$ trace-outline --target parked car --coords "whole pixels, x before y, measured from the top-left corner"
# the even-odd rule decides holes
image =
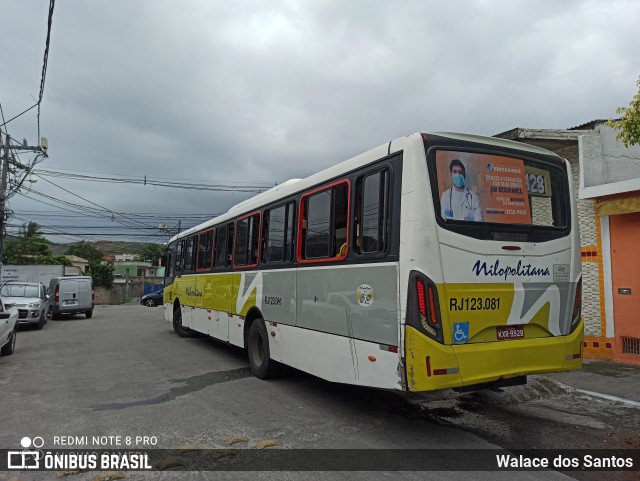
[[[14,307],[17,308],[19,315],[18,321],[19,325],[23,325],[41,329],[46,323],[49,317],[49,297],[46,293],[46,288],[42,283],[10,281],[3,284],[0,290],[0,295],[7,309]]]
[[[1,299],[0,302],[0,355],[10,355],[14,352],[16,344],[16,339],[18,323],[18,318],[19,314],[17,308],[6,309]]]
[[[150,307],[154,307],[163,304],[163,293],[164,289],[142,296],[140,300],[140,303],[146,306]]]
[[[84,313],[87,319],[92,317],[94,306],[94,296],[95,296],[92,278],[89,276],[72,276],[68,277],[58,277],[51,279],[49,289],[51,297],[50,303],[51,317],[56,320],[63,314],[80,314]]]

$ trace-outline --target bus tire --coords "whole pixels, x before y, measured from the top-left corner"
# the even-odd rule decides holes
[[[267,379],[275,377],[281,368],[279,363],[270,358],[269,341],[266,328],[263,319],[259,318],[254,320],[250,327],[247,342],[248,355],[251,369],[253,374],[260,379]]]
[[[183,326],[182,323],[181,307],[179,305],[174,309],[173,316],[173,327],[175,332],[181,337],[188,338],[195,337],[197,333],[190,329]]]

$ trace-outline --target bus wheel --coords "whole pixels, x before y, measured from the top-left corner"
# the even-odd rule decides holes
[[[261,379],[266,379],[274,377],[278,374],[280,364],[270,358],[269,341],[266,328],[263,319],[257,318],[251,325],[248,336],[248,355],[251,368],[254,375]]]
[[[177,306],[174,311],[173,316],[173,327],[175,332],[181,337],[187,337],[185,338],[194,337],[197,333],[190,329],[183,326],[182,323],[181,307]]]

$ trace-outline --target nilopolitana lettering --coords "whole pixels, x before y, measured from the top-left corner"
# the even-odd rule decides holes
[[[482,273],[484,276],[495,277],[502,277],[506,280],[508,276],[529,277],[541,277],[550,275],[550,271],[548,267],[542,268],[535,267],[530,264],[524,264],[519,260],[516,267],[507,266],[502,268],[500,265],[500,261],[497,259],[493,265],[488,265],[487,262],[482,262],[478,259],[472,268],[472,271],[479,277]]]
[[[186,289],[186,292],[187,296],[203,297],[203,293],[200,291],[196,289],[192,289],[189,285]]]

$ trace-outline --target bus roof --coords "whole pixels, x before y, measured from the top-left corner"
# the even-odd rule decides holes
[[[434,133],[424,135],[435,135],[463,141],[481,143],[506,148],[519,150],[544,155],[557,155],[546,149],[533,145],[528,144],[521,142],[492,137],[488,137],[472,134],[466,134],[447,132],[432,132]]]
[[[319,184],[369,164],[387,156],[389,152],[393,152],[391,145],[399,141],[419,137],[422,143],[422,135],[433,135],[468,142],[482,143],[495,146],[545,155],[557,155],[547,150],[536,146],[514,141],[477,135],[447,132],[433,132],[431,133],[414,133],[381,145],[357,156],[334,165],[303,179],[290,179],[264,192],[260,193],[233,206],[225,213],[184,231],[172,237],[169,243],[197,232],[202,231],[245,213],[249,213],[275,201],[286,198]]]

